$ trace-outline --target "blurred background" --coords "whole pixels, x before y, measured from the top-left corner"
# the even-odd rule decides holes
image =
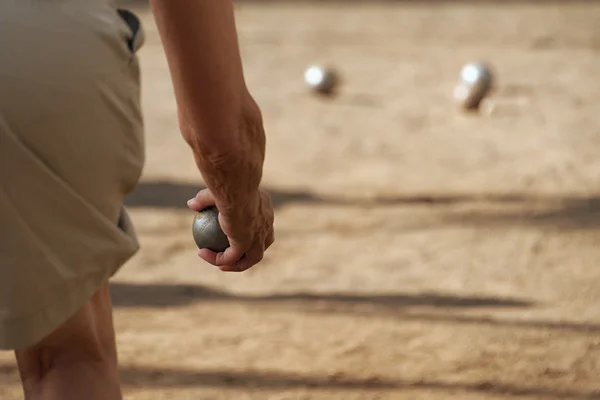
[[[243,274],[224,274],[198,259],[191,233],[192,213],[185,204],[203,185],[190,151],[178,132],[174,97],[164,55],[148,5],[142,1],[121,2],[142,19],[146,37],[140,52],[147,141],[147,163],[140,185],[127,201],[143,248],[112,280],[125,399],[344,399],[462,399],[600,399],[600,60],[600,2],[591,1],[347,1],[238,0],[235,8],[247,82],[263,112],[268,139],[264,186],[271,190],[276,207],[276,241],[261,265]],[[494,87],[476,112],[465,112],[453,96],[463,65],[473,61],[484,61],[493,71]],[[321,95],[306,84],[304,73],[311,65],[328,65],[339,77],[335,96]],[[0,399],[18,399],[21,395],[17,373],[8,354],[0,357]]]

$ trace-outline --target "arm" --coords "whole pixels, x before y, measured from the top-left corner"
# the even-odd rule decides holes
[[[255,200],[261,179],[265,152],[265,139],[260,110],[248,92],[244,79],[235,23],[232,0],[150,0],[169,66],[179,111],[180,130],[193,151],[196,163],[208,187],[214,195],[216,205],[222,213],[231,213],[243,209]]]

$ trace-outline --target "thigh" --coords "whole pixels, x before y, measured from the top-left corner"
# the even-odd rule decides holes
[[[122,207],[123,198],[135,185],[141,173],[144,158],[138,63],[130,45],[131,29],[108,2],[93,0],[64,0],[59,3],[47,1],[0,2],[0,149],[0,251],[0,349],[22,348],[37,342],[53,331],[78,310],[138,249],[137,240]]]

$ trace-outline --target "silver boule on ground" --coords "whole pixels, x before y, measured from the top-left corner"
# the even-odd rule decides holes
[[[460,74],[459,82],[455,88],[454,93],[454,98],[461,108],[472,111],[478,110],[482,101],[492,90],[494,82],[494,75],[489,64],[479,61],[465,64],[462,68]]]
[[[328,96],[334,94],[339,84],[339,73],[332,68],[327,66],[317,65],[313,65],[306,69],[304,76],[305,82],[315,93]]]

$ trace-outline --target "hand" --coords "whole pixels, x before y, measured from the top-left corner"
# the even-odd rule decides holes
[[[252,267],[261,261],[266,250],[274,241],[274,231],[273,227],[274,219],[273,207],[268,192],[260,189],[254,197],[245,204],[234,209],[219,209],[219,222],[223,231],[229,239],[230,247],[223,252],[217,253],[207,249],[201,249],[198,254],[201,258],[209,263],[218,267],[223,271],[236,272],[242,272]],[[216,201],[210,189],[203,189],[194,198],[188,201],[188,207],[196,211],[200,211],[208,207],[216,205]]]

